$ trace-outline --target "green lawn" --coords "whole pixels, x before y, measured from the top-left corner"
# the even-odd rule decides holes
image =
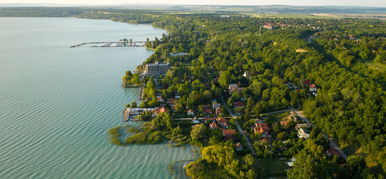
[[[286,160],[276,159],[261,159],[258,161],[261,167],[266,171],[268,175],[272,177],[272,176],[279,177],[283,176],[284,178],[286,175],[286,169],[289,169],[286,163]]]

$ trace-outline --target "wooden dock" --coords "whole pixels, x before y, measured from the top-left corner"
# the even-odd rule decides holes
[[[146,41],[111,41],[109,42],[86,42],[77,44],[70,46],[70,48],[74,48],[83,46],[96,47],[144,47],[146,43]]]

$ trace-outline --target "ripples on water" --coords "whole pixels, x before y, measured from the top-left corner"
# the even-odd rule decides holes
[[[117,40],[125,37],[137,40],[144,40],[148,37],[162,36],[163,31],[147,25],[138,25],[118,23],[104,20],[89,20],[70,18],[0,18],[0,153],[0,178],[171,178],[167,170],[167,165],[176,160],[187,160],[194,157],[190,147],[184,148],[171,148],[166,145],[137,145],[126,147],[112,146],[107,139],[106,132],[108,128],[121,124],[123,105],[138,100],[139,91],[135,89],[121,89],[120,84],[121,75],[128,69],[133,69],[153,53],[142,48],[77,48],[71,49],[67,46],[86,41]]]

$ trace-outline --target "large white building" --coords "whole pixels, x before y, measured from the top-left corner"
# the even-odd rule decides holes
[[[143,74],[147,76],[154,76],[165,75],[166,73],[169,69],[169,65],[168,63],[162,64],[160,64],[157,62],[153,64],[146,64],[145,67],[144,72]]]

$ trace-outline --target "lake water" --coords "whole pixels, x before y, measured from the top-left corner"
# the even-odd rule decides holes
[[[0,18],[0,178],[138,178],[172,178],[167,169],[168,164],[176,160],[186,160],[194,158],[190,147],[180,148],[171,148],[166,145],[137,145],[125,147],[120,147],[110,144],[106,132],[109,128],[123,124],[122,120],[123,116],[122,111],[124,105],[138,99],[139,91],[135,89],[124,89],[120,87],[121,77],[127,69],[134,69],[153,53],[141,47],[121,48],[91,48],[87,47],[69,48],[70,45],[90,41],[116,41],[123,38],[131,38],[135,40],[144,40],[148,37],[152,39],[161,36],[164,31],[148,25],[137,25],[113,22],[106,20],[91,20],[71,18]]]

